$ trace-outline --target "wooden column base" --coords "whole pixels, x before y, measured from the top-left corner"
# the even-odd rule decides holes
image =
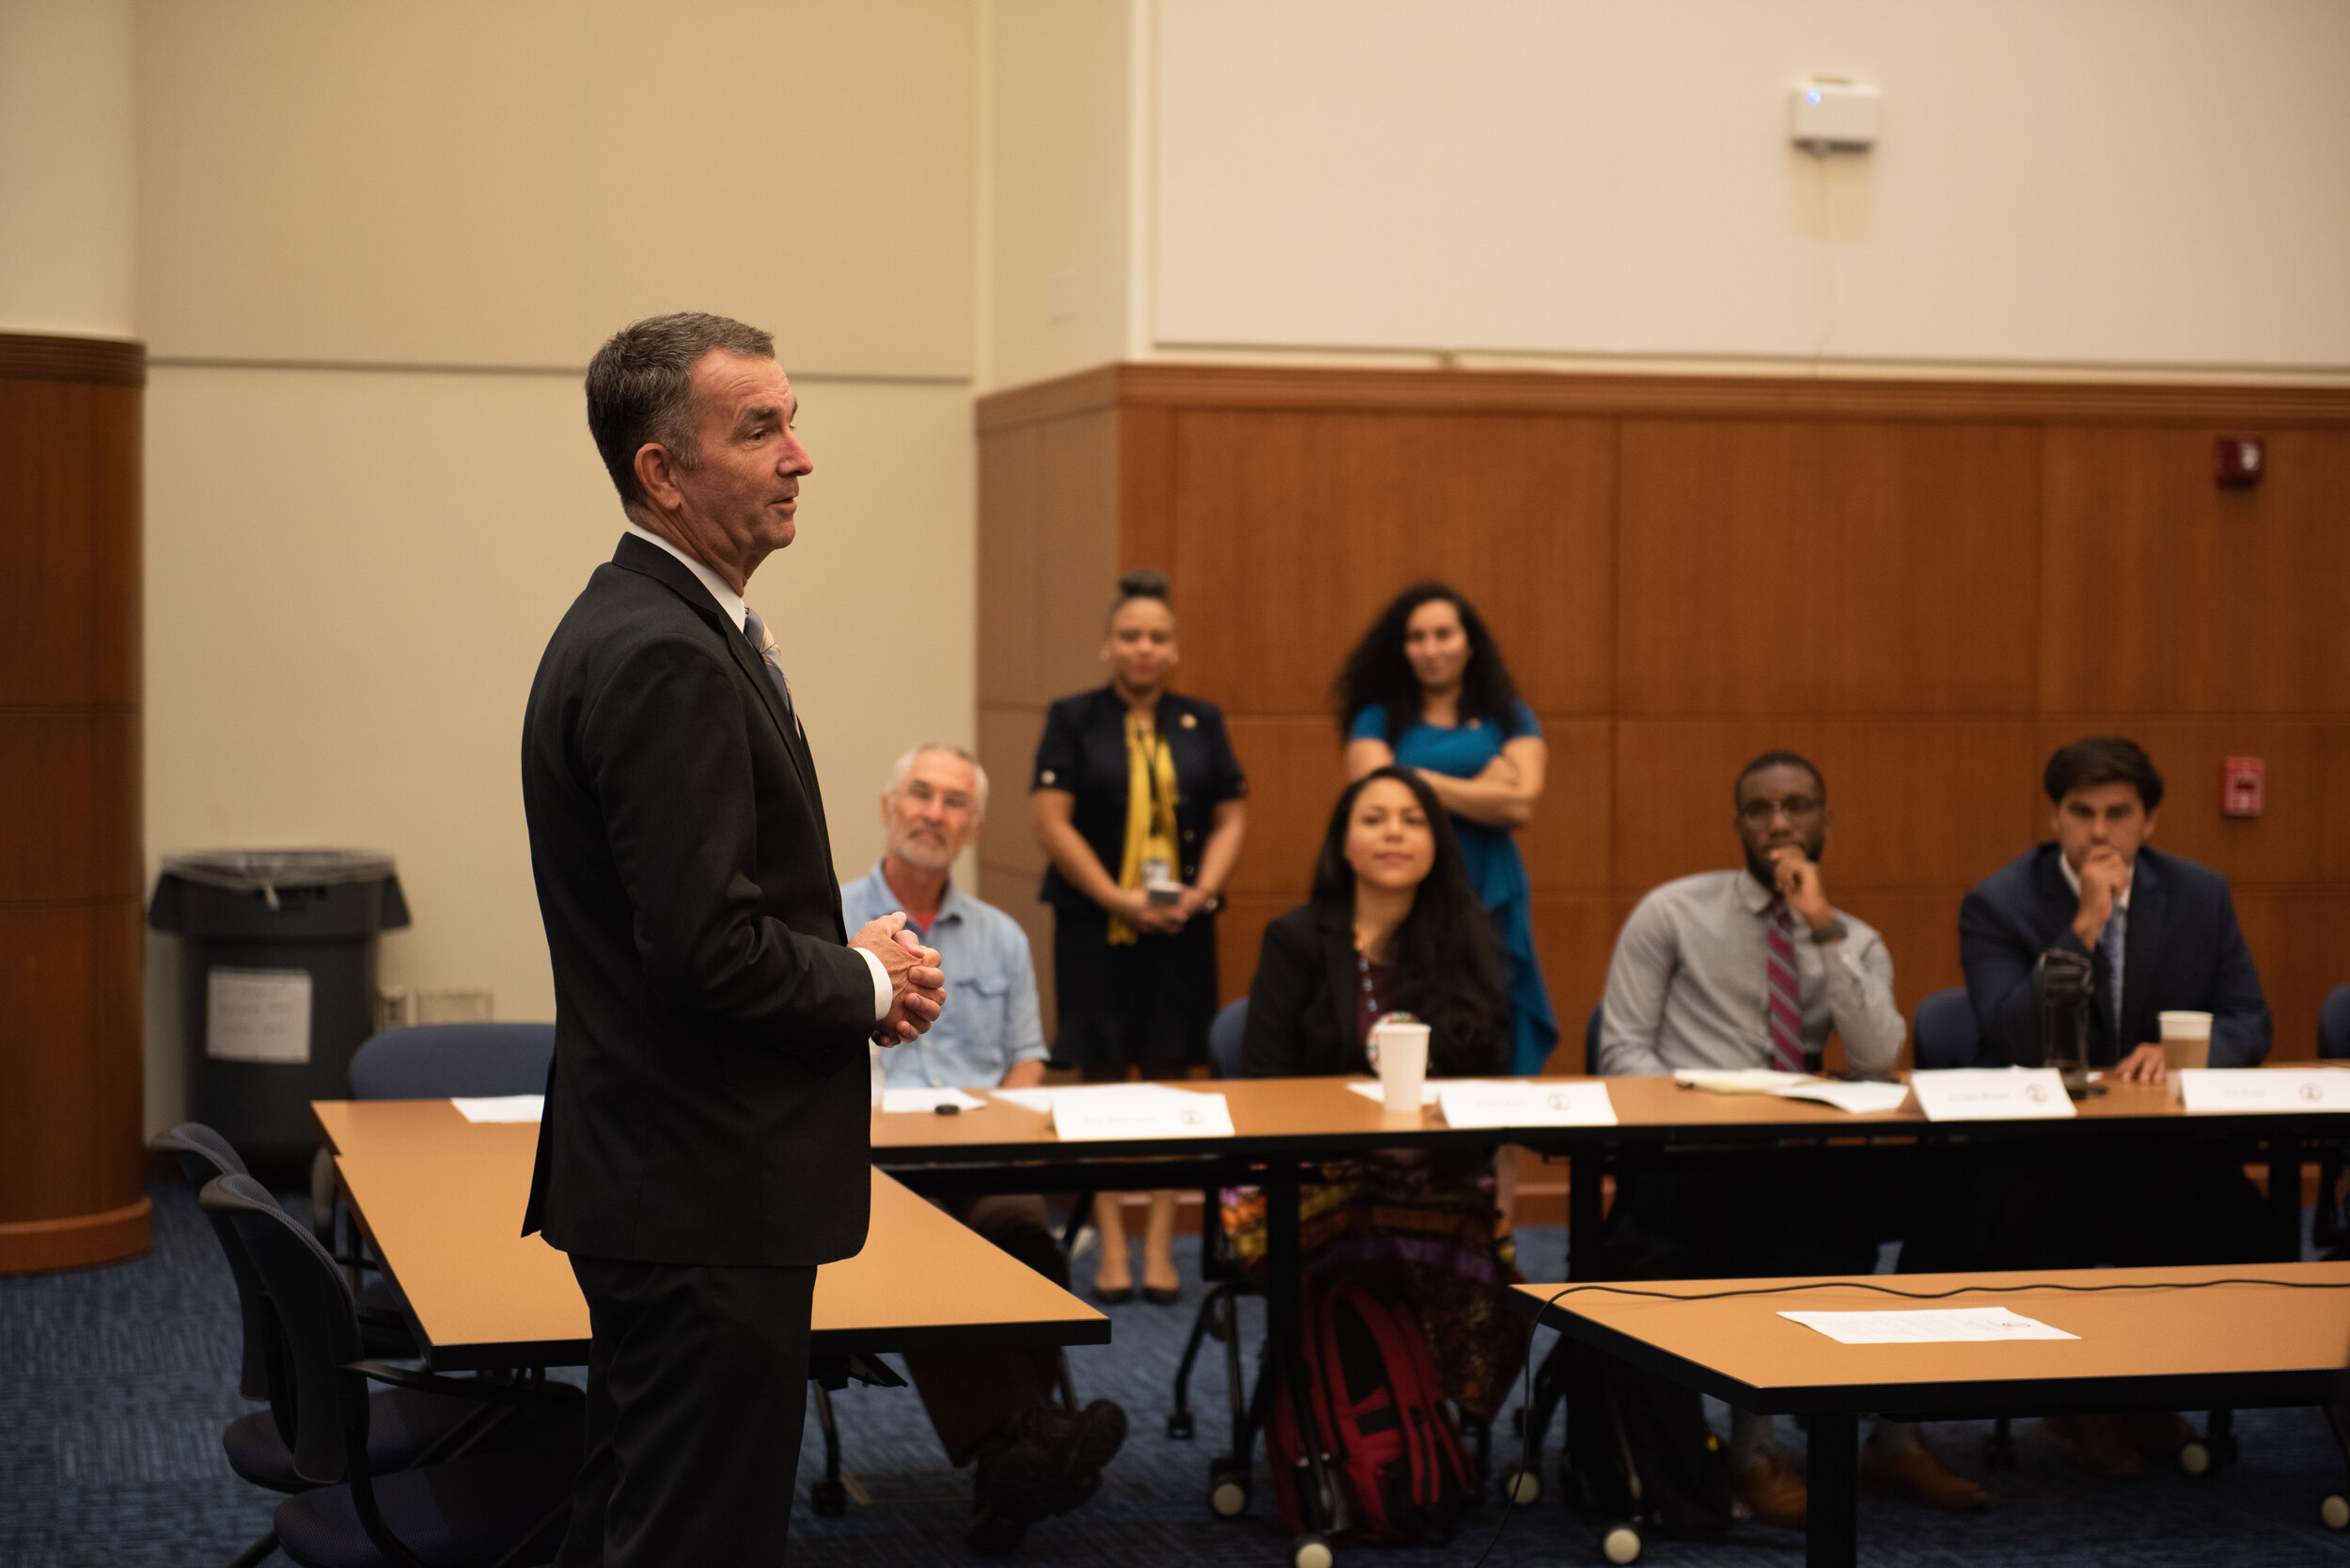
[[[125,1261],[145,1254],[150,1247],[151,1200],[143,1196],[131,1205],[96,1214],[0,1224],[0,1276],[84,1268]]]

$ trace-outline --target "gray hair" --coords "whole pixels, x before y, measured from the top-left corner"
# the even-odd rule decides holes
[[[625,508],[639,508],[647,500],[634,470],[635,453],[648,443],[659,443],[682,467],[693,468],[700,460],[691,389],[692,368],[713,348],[744,358],[774,358],[773,335],[731,319],[699,312],[684,312],[641,320],[617,332],[595,354],[585,376],[588,420],[598,451]]]
[[[894,797],[904,785],[916,759],[924,753],[938,752],[953,756],[970,764],[975,774],[976,814],[984,818],[989,795],[989,780],[984,768],[970,751],[961,746],[944,743],[920,743],[907,750],[896,760],[884,795]]]

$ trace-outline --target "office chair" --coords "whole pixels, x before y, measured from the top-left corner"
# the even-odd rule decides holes
[[[1232,1419],[1233,1452],[1240,1452],[1241,1439],[1249,1430],[1237,1303],[1243,1295],[1261,1295],[1261,1292],[1246,1284],[1221,1221],[1221,1193],[1212,1188],[1204,1191],[1201,1213],[1201,1276],[1209,1287],[1197,1314],[1176,1375],[1173,1403],[1166,1424],[1169,1438],[1187,1440],[1195,1435],[1194,1415],[1188,1400],[1188,1382],[1205,1339],[1212,1337],[1223,1342]],[[1224,1007],[1212,1023],[1209,1040],[1212,1074],[1217,1078],[1240,1078],[1248,1003],[1245,996]],[[1249,1504],[1249,1474],[1229,1452],[1211,1465],[1211,1505],[1218,1514],[1230,1518],[1246,1512]]]
[[[208,1214],[226,1217],[271,1302],[284,1352],[273,1370],[270,1415],[290,1447],[291,1475],[306,1488],[278,1504],[274,1519],[279,1548],[303,1568],[472,1568],[549,1562],[568,1517],[571,1489],[581,1460],[583,1402],[577,1390],[533,1376],[514,1382],[447,1378],[365,1360],[355,1303],[337,1261],[250,1176],[231,1173],[207,1182],[198,1198]],[[405,1392],[469,1403],[475,1413],[405,1468],[385,1470],[373,1453],[375,1399],[367,1388],[370,1378]]]
[[[349,1066],[348,1080],[353,1099],[363,1100],[490,1097],[544,1092],[554,1048],[555,1026],[543,1023],[468,1023],[410,1027],[383,1031],[360,1044]],[[314,1229],[320,1243],[350,1265],[369,1355],[411,1358],[418,1352],[408,1330],[405,1299],[355,1238],[346,1238],[331,1155],[321,1147],[313,1162],[311,1180]]]
[[[405,1468],[462,1438],[462,1426],[482,1412],[479,1403],[410,1389],[392,1389],[370,1396],[367,1417],[367,1446],[370,1466],[378,1474]],[[268,1401],[286,1376],[286,1351],[273,1305],[226,1213],[208,1209],[205,1214],[226,1256],[238,1294],[243,1344],[239,1391],[246,1399]],[[232,1470],[241,1478],[273,1491],[290,1494],[315,1486],[297,1473],[288,1436],[274,1407],[240,1418],[224,1431],[223,1446]],[[193,1187],[199,1190],[217,1177],[247,1174],[243,1163],[220,1134],[198,1123],[184,1123],[158,1135],[149,1145],[154,1152],[173,1156]],[[233,1559],[227,1568],[255,1568],[279,1547],[276,1533],[272,1529]]]
[[[1934,992],[1921,1000],[1912,1024],[1913,1063],[1917,1070],[1932,1071],[1972,1067],[1980,1057],[1980,1035],[1966,992],[1962,987]]]

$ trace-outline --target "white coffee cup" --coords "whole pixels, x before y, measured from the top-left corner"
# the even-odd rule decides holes
[[[1404,1014],[1391,1014],[1377,1021],[1370,1031],[1383,1090],[1385,1110],[1390,1114],[1419,1114],[1428,1061],[1430,1027]]]
[[[2204,1069],[2208,1064],[2213,1014],[2207,1011],[2167,1011],[2157,1014],[2166,1068],[2171,1072]]]

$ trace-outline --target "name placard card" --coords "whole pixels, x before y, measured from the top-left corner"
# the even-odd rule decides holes
[[[2076,1111],[2056,1069],[1952,1069],[1912,1073],[1910,1085],[1922,1113],[1931,1121],[2075,1117]]]
[[[1605,1082],[1545,1083],[1537,1081],[1456,1080],[1438,1085],[1438,1102],[1448,1123],[1455,1128],[1616,1125],[1618,1121]]]
[[[1228,1137],[1236,1135],[1223,1093],[1177,1092],[1102,1095],[1057,1095],[1052,1111],[1057,1135],[1064,1141],[1080,1141]]]
[[[2258,1114],[2263,1113],[2350,1112],[2350,1073],[2340,1069],[2258,1069],[2181,1070],[2175,1074],[2186,1113],[2192,1115]]]
[[[538,1094],[487,1097],[453,1097],[451,1103],[469,1122],[537,1122],[542,1120],[544,1096]]]

